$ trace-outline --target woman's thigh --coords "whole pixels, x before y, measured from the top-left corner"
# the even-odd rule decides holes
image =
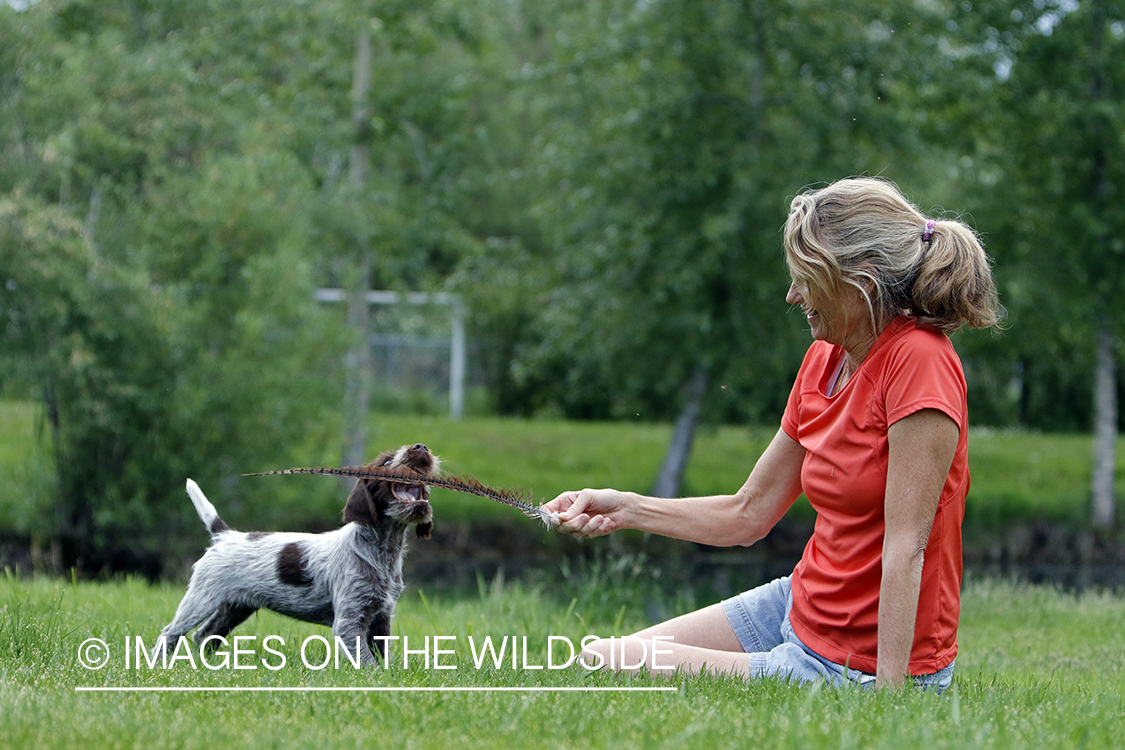
[[[792,597],[789,577],[783,577],[723,601],[721,605],[742,650],[748,653],[769,652],[786,641],[784,628],[792,603]]]
[[[742,653],[744,650],[720,602],[655,625],[633,634],[634,638],[645,640],[655,637],[670,639],[669,643],[717,651],[725,651]]]
[[[767,651],[783,642],[781,627],[791,604],[791,593],[788,576],[763,585],[727,600],[658,624],[634,634],[638,638],[650,638],[654,636],[671,637],[676,644],[721,651],[740,652]]]

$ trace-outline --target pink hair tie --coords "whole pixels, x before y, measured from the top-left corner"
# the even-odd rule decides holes
[[[930,242],[934,231],[936,227],[936,220],[927,220],[925,226],[925,230],[921,238],[923,242]]]

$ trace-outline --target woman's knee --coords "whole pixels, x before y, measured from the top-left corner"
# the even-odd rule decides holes
[[[642,669],[656,671],[675,667],[668,645],[671,638],[667,636],[640,637],[635,635],[626,637],[600,638],[584,644],[580,658],[583,666],[591,670],[606,668],[627,671],[638,671]],[[670,664],[660,663],[662,659]]]

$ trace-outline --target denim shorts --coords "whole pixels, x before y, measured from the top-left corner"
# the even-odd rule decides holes
[[[755,677],[778,677],[801,683],[824,681],[833,686],[856,685],[866,688],[874,688],[876,676],[832,662],[815,653],[796,636],[790,624],[789,613],[792,606],[792,596],[789,577],[784,577],[721,602],[723,609],[741,644],[750,657],[750,674]],[[951,683],[954,667],[952,663],[943,669],[931,674],[912,676],[910,681],[923,689],[935,689],[941,694]]]

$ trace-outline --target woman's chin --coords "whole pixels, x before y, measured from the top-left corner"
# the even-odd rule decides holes
[[[823,340],[828,333],[823,325],[819,314],[814,314],[806,317],[807,321],[810,326],[810,332],[814,340]]]

